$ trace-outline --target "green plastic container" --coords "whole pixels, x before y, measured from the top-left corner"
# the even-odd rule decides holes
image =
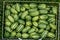
[[[6,4],[13,4],[18,3],[22,4],[27,3],[37,3],[38,5],[38,3],[51,5],[56,6],[58,7],[58,13],[56,17],[57,19],[56,26],[57,24],[56,36],[54,39],[50,38],[46,38],[42,39],[41,38],[37,39],[32,39],[28,38],[28,39],[16,38],[17,37],[11,38],[6,38],[4,37],[5,29],[4,30],[5,25],[3,23],[2,27],[3,25],[2,30],[3,28],[2,34],[3,32],[2,39],[5,40],[9,40],[7,39],[12,40],[59,40],[59,33],[60,35],[59,30],[60,30],[59,27],[60,29],[59,24],[60,23],[59,20],[60,20],[59,17],[60,13],[59,15],[60,11],[59,13],[59,8],[60,8],[59,3],[55,2],[46,2],[34,1],[3,1],[3,21],[1,22],[5,23],[5,17],[6,19],[5,15],[4,11],[5,13],[5,8]]]
[[[2,39],[2,17],[3,13],[2,15],[3,11],[2,12],[3,8],[2,5],[3,7],[2,2],[0,2],[0,39]]]

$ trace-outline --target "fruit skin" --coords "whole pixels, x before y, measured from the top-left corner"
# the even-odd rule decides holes
[[[11,24],[11,22],[9,20],[5,22],[6,27],[7,26],[10,26]]]
[[[13,14],[17,14],[17,11],[13,8],[10,9]]]
[[[20,6],[17,2],[15,5],[17,7],[15,7],[18,12],[20,12]]]
[[[23,33],[22,36],[22,38],[28,38],[29,36],[29,34],[25,33]]]
[[[32,21],[38,21],[39,17],[40,16],[36,16],[32,18]]]
[[[31,28],[28,33],[31,33],[35,31],[35,28]]]
[[[18,28],[18,23],[16,22],[12,24],[11,27],[12,30],[16,29],[17,26]]]
[[[10,15],[10,10],[5,10],[5,16],[6,16]]]
[[[39,4],[38,7],[40,9],[45,9],[46,8],[46,4]]]
[[[53,14],[48,14],[49,18],[55,18],[55,15]]]
[[[31,21],[31,16],[29,15],[27,15],[26,18],[27,21]]]
[[[19,19],[18,15],[13,15],[14,21],[17,21]]]
[[[15,37],[16,36],[16,32],[14,31],[11,32],[11,37]]]
[[[30,12],[30,16],[35,16],[39,15],[39,11],[32,11],[34,12]]]
[[[20,19],[17,21],[21,24],[25,25],[25,21],[21,19]]]
[[[31,26],[32,24],[32,22],[30,21],[26,21],[26,26]]]
[[[44,29],[40,29],[38,32],[40,33],[44,32]]]
[[[21,33],[16,33],[16,37],[19,38],[21,37]]]
[[[38,39],[40,36],[35,32],[31,33],[30,32],[30,37],[36,39]]]
[[[53,38],[55,37],[55,34],[50,32],[47,34],[48,37]]]
[[[39,20],[38,24],[39,22],[39,24],[43,23],[44,24],[48,24],[48,22],[44,20]]]
[[[40,30],[35,26],[32,27],[36,30],[34,31],[37,32]]]
[[[33,22],[33,25],[37,27],[38,27],[38,23],[37,22]]]
[[[50,18],[48,19],[49,23],[51,23],[55,24],[56,19],[54,18]]]
[[[55,30],[57,29],[56,25],[52,24],[50,24],[50,27]]]
[[[16,29],[17,32],[21,32],[24,28],[24,25],[20,24]]]
[[[47,36],[48,32],[46,29],[41,35],[41,38],[45,38]]]
[[[28,32],[29,31],[31,27],[27,26],[21,31],[24,33]]]
[[[29,12],[32,12],[37,11],[37,8],[32,8],[34,9],[29,9]]]
[[[37,5],[33,3],[32,3],[28,6],[31,8],[36,8]]]
[[[42,14],[48,14],[48,11],[46,10],[39,10],[39,13]]]
[[[6,5],[6,9],[10,10],[11,6],[10,5]]]
[[[42,15],[41,14],[40,19],[45,20],[49,17],[46,15]]]
[[[23,4],[23,5],[26,9],[30,9],[29,4]]]
[[[56,14],[57,16],[57,7],[56,6],[52,8],[53,14]]]
[[[42,23],[40,25],[39,23],[39,28],[44,29],[45,29],[47,25]]]
[[[50,25],[47,25],[46,30],[50,30]]]
[[[5,32],[4,37],[8,37],[7,38],[11,35],[10,34],[9,32]]]
[[[21,7],[20,10],[20,11],[24,12],[25,11],[25,7]]]
[[[34,35],[33,37],[32,35],[32,38],[37,39],[41,36],[38,35]]]
[[[10,27],[5,27],[5,30],[9,32],[13,32],[12,31]]]
[[[24,11],[21,16],[22,20],[23,19],[28,15],[28,11]]]
[[[10,15],[9,14],[8,19],[12,22],[14,22],[14,18]]]

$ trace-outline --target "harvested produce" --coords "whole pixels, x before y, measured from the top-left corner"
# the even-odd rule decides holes
[[[35,3],[31,3],[27,4],[28,3],[22,4],[17,3],[10,5],[6,5],[5,14],[5,18],[6,16],[5,21],[5,25],[4,30],[5,28],[4,37],[10,38],[8,37],[15,38],[31,38],[35,39],[42,38],[42,39],[46,37],[53,38],[55,38],[56,35],[55,34],[57,28],[56,24],[57,20],[56,22],[57,17],[56,19],[57,13],[57,6],[50,5],[52,6],[51,8],[48,4],[38,3],[40,4]],[[48,8],[48,6],[49,6],[49,7]]]

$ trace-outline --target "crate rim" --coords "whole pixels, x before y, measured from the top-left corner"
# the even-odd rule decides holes
[[[35,2],[46,3],[60,3],[58,2],[48,2],[46,1],[47,2],[42,1],[44,2],[38,1],[2,1],[5,2]]]

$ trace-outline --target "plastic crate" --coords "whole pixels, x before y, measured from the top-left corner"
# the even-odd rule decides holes
[[[59,2],[59,0],[9,0],[12,1],[36,1],[47,2]],[[10,1],[8,0],[3,0],[6,1]]]
[[[3,7],[2,2],[0,2],[0,40],[2,39],[2,15],[3,11],[1,10],[3,9],[2,5]]]
[[[45,3],[54,4],[55,6],[55,4],[59,5],[59,3],[55,2],[43,2],[37,1],[39,2],[33,1],[3,1],[3,13],[4,11],[5,2],[6,3],[13,2],[17,3],[15,2],[27,3],[31,2],[36,3]],[[59,17],[59,13],[58,11],[58,15],[57,18],[58,16],[57,23],[57,29],[58,27],[56,34],[57,32],[56,37],[56,39],[52,39],[48,38],[42,39],[45,40],[59,40],[59,19],[60,21]],[[19,39],[14,39],[14,38],[12,39],[8,38],[10,39],[2,37],[3,40],[7,40],[5,39],[10,40],[35,40],[33,39],[21,39],[17,38]],[[3,14],[3,23],[4,21],[4,13]],[[3,26],[4,28],[4,23]],[[40,40],[39,38],[38,40]],[[59,7],[59,6],[58,5],[58,7]],[[59,8],[58,9],[59,11]],[[3,32],[4,32],[4,31],[3,30]],[[4,35],[4,34],[3,33],[3,35]]]

